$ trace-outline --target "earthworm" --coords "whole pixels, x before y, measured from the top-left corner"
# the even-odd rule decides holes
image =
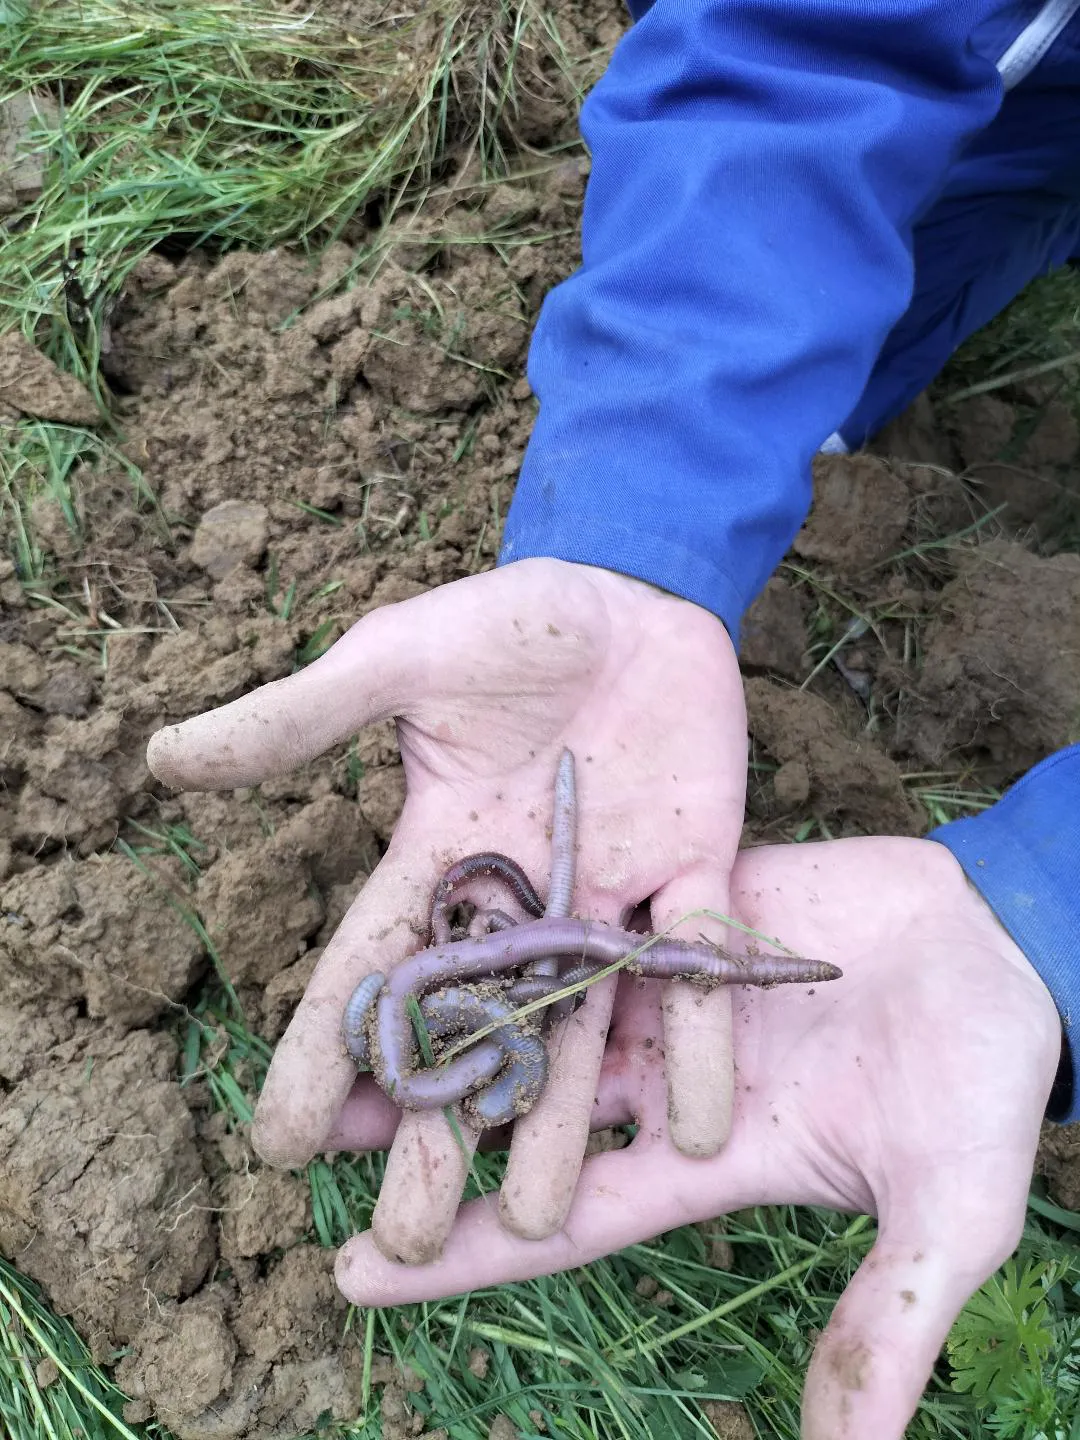
[[[507,1123],[532,1105],[543,1089],[547,1079],[548,1061],[546,1048],[541,1038],[512,1023],[503,1023],[488,1037],[500,1050],[507,1063],[504,1073],[469,1103],[479,1120],[488,1127]],[[454,1034],[470,1034],[500,1020],[509,1021],[515,1008],[495,995],[484,995],[469,987],[448,987],[425,997],[421,1008],[430,1036],[440,1038]],[[424,1108],[409,1104],[411,1076],[403,1091],[395,1092],[395,1098],[406,1108]],[[454,1059],[443,1068],[439,1080],[458,1063]]]
[[[575,876],[575,853],[577,813],[575,775],[573,754],[564,748],[557,768],[552,822],[551,865],[548,899],[544,914],[546,918],[565,918],[571,914]],[[544,957],[529,967],[529,975],[554,978],[558,973],[558,956]]]
[[[550,887],[546,908],[520,865],[495,851],[471,855],[449,867],[435,888],[431,911],[432,946],[397,964],[388,977],[369,975],[353,991],[342,1019],[346,1048],[359,1065],[371,1065],[382,1088],[406,1109],[442,1106],[464,1099],[482,1125],[501,1124],[528,1111],[546,1084],[548,1056],[541,1036],[510,1021],[515,1009],[589,980],[602,968],[631,958],[633,971],[648,978],[698,980],[713,986],[825,982],[843,974],[832,964],[779,955],[737,957],[711,944],[649,939],[638,933],[570,917],[575,877],[576,803],[573,756],[564,750],[556,776]],[[519,925],[502,910],[476,911],[464,940],[452,941],[449,914],[460,888],[479,876],[496,876],[532,919]],[[416,1044],[405,1004],[410,995],[418,999],[430,1033],[437,1038],[471,1034],[495,1025],[493,1033],[447,1062],[416,1072]],[[571,1014],[584,997],[577,993],[552,1002],[544,1019],[557,1023]],[[500,994],[489,982],[506,971],[522,971]],[[558,970],[563,960],[575,962],[560,976]],[[488,980],[484,990],[463,982]]]
[[[389,1069],[380,1063],[380,1057],[373,1057],[373,1066],[381,1087],[390,1098],[404,1109],[422,1109],[446,1106],[455,1103],[495,1078],[504,1065],[506,1057],[504,1046],[492,1037],[478,1042],[465,1052],[436,1067],[409,1072],[399,1071],[391,1079]],[[481,1027],[473,1024],[472,1031]]]
[[[361,980],[350,997],[343,1018],[343,1033],[347,1050],[360,1068],[371,1069],[370,1046],[367,1031],[367,1020],[386,979],[381,972],[373,972]]]
[[[517,922],[503,911],[495,909],[477,911],[470,922],[467,933],[472,937],[480,936],[512,928]]]
[[[394,1094],[415,1064],[415,1047],[404,1004],[407,995],[422,995],[436,986],[487,977],[524,966],[547,956],[569,957],[605,967],[632,957],[635,972],[652,979],[699,979],[718,984],[769,986],[782,983],[816,983],[838,978],[841,972],[831,964],[794,957],[771,955],[736,957],[708,944],[666,940],[647,942],[640,935],[588,921],[569,919],[538,919],[503,933],[432,947],[401,962],[392,970],[376,1004],[375,1021],[381,1085]]]
[[[530,973],[511,983],[506,992],[507,998],[516,1006],[530,1004],[591,978],[601,967],[586,965],[578,965],[558,976],[547,977]],[[574,1010],[585,998],[584,992],[578,992],[552,1003],[547,1013],[556,1023]]]
[[[525,872],[514,861],[495,851],[471,855],[451,865],[439,880],[432,900],[430,924],[435,944],[451,943],[449,916],[457,889],[477,877],[498,876],[525,910],[533,916],[567,916],[571,908],[575,864],[576,798],[573,755],[564,749],[557,767],[552,827],[552,853],[549,898],[545,908]],[[343,1023],[347,1051],[362,1069],[371,1067],[367,1020],[384,981],[381,973],[362,980],[347,1005]],[[502,910],[492,909],[477,911],[468,926],[468,936],[475,938],[509,929],[517,923]],[[533,974],[557,977],[558,958],[546,957],[530,967]],[[465,1078],[456,1081],[448,1075],[444,1081],[448,1096]],[[484,1024],[494,1023],[494,1013]]]
[[[572,1014],[587,997],[586,991],[581,990],[553,1002],[548,1012],[551,1025],[556,1025]],[[569,969],[559,977],[559,990],[580,984],[595,975],[601,967],[581,964]]]
[[[439,1093],[445,1095],[444,1103],[453,1103],[495,1076],[503,1065],[504,1053],[496,1041],[479,1043],[471,1051],[434,1071],[423,1072],[423,1078],[415,1081],[410,1090],[411,1095],[422,1095],[432,1076],[438,1073]],[[357,985],[347,1005],[343,1025],[343,1030],[347,1051],[361,1069],[372,1069],[372,1064],[367,1022],[386,978],[379,972],[372,972]],[[436,1005],[437,996],[428,996],[423,1003],[422,1012],[431,1034],[441,1036],[457,1029],[455,1025],[446,1026]],[[474,1024],[468,1030],[483,1028]]]
[[[537,917],[543,916],[544,906],[527,875],[516,862],[497,852],[482,852],[465,857],[450,866],[438,882],[432,901],[430,923],[433,938],[436,944],[447,944],[451,938],[449,914],[455,902],[455,891],[468,882],[476,878],[494,876],[504,883],[527,914]]]

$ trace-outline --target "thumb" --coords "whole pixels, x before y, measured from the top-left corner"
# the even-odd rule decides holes
[[[815,1349],[803,1394],[802,1440],[902,1440],[955,1318],[971,1296],[1015,1249],[1023,1227],[1026,1190],[1020,1186],[1008,1200],[987,1200],[995,1191],[968,1175],[963,1180],[965,1191],[981,1202],[978,1211],[957,1204],[957,1192],[940,1196],[941,1206],[930,1204],[926,1195],[919,1196],[918,1217],[908,1212],[883,1224],[878,1240],[849,1283]]]
[[[511,1283],[577,1267],[685,1224],[748,1205],[759,1198],[751,1172],[756,1162],[755,1147],[750,1143],[721,1176],[642,1133],[627,1148],[586,1159],[561,1228],[541,1239],[523,1239],[504,1227],[495,1195],[487,1194],[462,1206],[439,1257],[427,1263],[407,1266],[389,1261],[375,1244],[371,1231],[348,1240],[338,1253],[335,1270],[338,1287],[351,1303],[367,1307],[388,1307],[457,1295],[488,1286]]]
[[[422,667],[422,625],[403,627],[401,612],[410,602],[372,612],[354,625],[329,651],[297,673],[268,684],[228,704],[157,732],[148,743],[147,760],[152,773],[162,782],[176,789],[216,790],[245,787],[293,771],[362,728],[400,713],[406,692],[411,691],[408,672]]]

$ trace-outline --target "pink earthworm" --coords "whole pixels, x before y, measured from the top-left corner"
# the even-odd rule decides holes
[[[564,748],[557,768],[552,821],[551,862],[548,898],[544,912],[545,918],[565,918],[571,914],[575,880],[577,811],[575,768],[572,752]],[[554,977],[558,975],[559,957],[549,956],[535,962],[529,968],[529,975],[540,977]]]
[[[650,941],[641,935],[596,923],[569,919],[537,919],[505,932],[433,947],[401,961],[391,972],[374,1006],[378,1056],[377,1079],[391,1094],[415,1066],[415,1044],[405,1008],[406,996],[423,994],[434,987],[482,979],[528,966],[539,958],[554,955],[601,967],[629,960],[633,971],[648,978],[698,980],[715,985],[736,984],[766,987],[784,983],[819,983],[838,978],[842,972],[829,963],[779,955],[735,956],[709,944],[668,940]]]
[[[547,1055],[541,1036],[511,1021],[514,1009],[586,981],[606,966],[626,962],[633,971],[648,978],[698,980],[709,986],[736,984],[766,987],[786,983],[817,983],[839,978],[842,972],[831,964],[781,955],[736,956],[710,944],[655,939],[599,923],[570,918],[575,877],[576,801],[573,756],[564,750],[557,770],[552,828],[551,880],[546,908],[520,865],[495,851],[470,856],[450,866],[436,887],[431,910],[432,946],[399,963],[388,976],[370,975],[359,983],[346,1006],[343,1029],[347,1050],[359,1065],[372,1065],[381,1088],[405,1108],[429,1108],[466,1100],[475,1118],[485,1125],[500,1124],[527,1111],[546,1083]],[[477,911],[465,940],[451,941],[449,913],[462,886],[480,876],[500,879],[532,920],[518,924],[501,910]],[[416,1070],[416,1045],[405,1002],[416,997],[432,1034],[442,1038],[496,1028],[466,1052],[425,1070]],[[546,1019],[557,1021],[568,1016],[584,997],[579,993],[551,1003]],[[573,962],[560,977],[559,968],[563,961]],[[488,981],[483,990],[467,982]]]

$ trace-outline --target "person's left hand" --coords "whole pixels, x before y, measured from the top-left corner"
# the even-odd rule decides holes
[[[949,1328],[968,1298],[1014,1249],[1020,1236],[1040,1126],[1060,1058],[1061,1028],[1053,1001],[1037,975],[943,846],[931,841],[881,838],[744,851],[732,875],[732,900],[740,919],[801,953],[839,964],[845,977],[824,985],[735,992],[737,1087],[734,1123],[728,1146],[712,1159],[688,1159],[668,1139],[658,986],[623,977],[595,1108],[596,1128],[634,1120],[641,1127],[630,1147],[588,1159],[561,1232],[542,1242],[517,1239],[500,1225],[494,1195],[464,1206],[439,1261],[411,1268],[386,1261],[367,1234],[347,1242],[337,1257],[337,1280],[346,1298],[363,1306],[384,1306],[429,1299],[575,1267],[681,1225],[757,1204],[806,1204],[877,1215],[879,1236],[839,1302],[814,1354],[803,1400],[805,1440],[898,1440],[913,1413]],[[327,1145],[333,1149],[374,1149],[389,1144],[397,1119],[389,1103],[370,1083],[358,1082]]]
[[[328,652],[296,673],[153,736],[148,747],[149,766],[164,783],[183,788],[218,789],[250,785],[285,773],[374,722],[394,718],[404,766],[407,796],[389,847],[325,949],[273,1058],[254,1116],[251,1142],[265,1162],[296,1169],[320,1151],[356,1076],[340,1032],[345,1005],[365,974],[387,971],[424,945],[435,883],[451,861],[492,848],[513,857],[545,892],[550,850],[545,832],[560,753],[568,747],[577,755],[579,827],[574,905],[595,919],[617,922],[650,896],[655,923],[671,924],[692,907],[727,908],[728,874],[741,837],[746,777],[746,729],[742,682],[733,644],[720,620],[700,607],[617,573],[549,559],[530,559],[454,582],[364,615]],[[502,1222],[517,1234],[537,1238],[557,1232],[572,1198],[584,1152],[615,986],[613,977],[598,982],[577,1023],[552,1030],[550,1079],[541,1100],[516,1124],[503,1195]],[[395,1137],[373,1222],[386,1254],[418,1262],[436,1255],[458,1209],[476,1130],[463,1119],[455,1135],[438,1111],[413,1111]],[[672,981],[664,989],[664,1019],[673,1140],[687,1154],[716,1153],[729,1131],[733,1085],[730,994]],[[475,887],[468,899],[501,904],[502,893]],[[706,923],[734,949],[740,939]]]

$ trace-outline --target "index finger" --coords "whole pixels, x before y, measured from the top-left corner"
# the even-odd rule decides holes
[[[374,970],[385,971],[423,945],[425,910],[435,878],[406,847],[392,846],[356,898],[321,957],[289,1025],[278,1044],[257,1105],[252,1128],[252,1145],[267,1163],[284,1168],[301,1168],[323,1148],[356,1077],[356,1065],[344,1048],[341,1026],[344,1009],[358,982]]]

